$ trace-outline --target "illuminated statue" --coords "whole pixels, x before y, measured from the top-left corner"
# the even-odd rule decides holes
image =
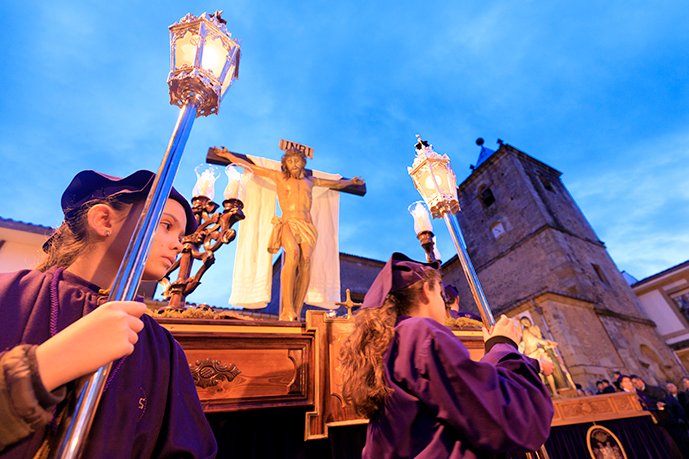
[[[252,164],[226,150],[219,151],[218,155],[236,163],[249,165],[255,174],[273,181],[276,185],[278,202],[282,213],[281,217],[274,219],[273,231],[267,248],[270,253],[277,253],[281,247],[284,251],[284,261],[281,275],[280,320],[297,320],[300,316],[309,284],[311,268],[311,258],[318,235],[311,218],[311,211],[313,195],[312,190],[314,186],[324,187],[339,190],[351,185],[363,185],[364,181],[357,177],[347,180],[330,180],[305,175],[306,158],[303,152],[297,149],[287,149],[281,160],[281,172]]]
[[[544,339],[541,331],[538,326],[533,324],[530,318],[526,316],[522,316],[519,320],[523,330],[522,339],[519,345],[519,350],[524,354],[537,360],[545,360],[551,362],[554,368],[552,374],[545,376],[541,374],[553,395],[558,395],[558,389],[574,388],[575,386],[570,376],[563,363],[555,351],[558,343],[550,340]]]

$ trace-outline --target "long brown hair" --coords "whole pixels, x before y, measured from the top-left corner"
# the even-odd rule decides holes
[[[125,197],[114,196],[109,198],[92,200],[85,203],[79,208],[67,214],[64,221],[52,234],[44,247],[47,256],[35,267],[43,273],[52,267],[68,267],[82,254],[86,251],[91,244],[87,215],[90,208],[98,204],[104,204],[108,205],[117,211],[123,211],[132,200]]]
[[[347,339],[340,350],[344,400],[353,405],[357,413],[369,418],[382,407],[385,399],[393,392],[385,378],[385,367],[384,356],[395,335],[395,327],[398,316],[407,314],[413,305],[419,300],[424,284],[430,283],[437,288],[442,288],[435,283],[441,279],[437,270],[426,270],[423,275],[423,279],[401,290],[388,294],[382,306],[378,308],[368,308],[359,310],[354,319],[354,331]]]

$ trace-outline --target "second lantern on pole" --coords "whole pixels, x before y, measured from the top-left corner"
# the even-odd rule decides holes
[[[440,218],[444,219],[458,255],[459,260],[467,280],[484,325],[489,328],[495,322],[492,312],[468,254],[455,214],[460,210],[457,193],[456,177],[450,165],[450,161],[447,155],[441,155],[435,152],[430,144],[417,135],[416,156],[411,167],[408,167],[408,171],[415,185],[425,202],[434,218]]]

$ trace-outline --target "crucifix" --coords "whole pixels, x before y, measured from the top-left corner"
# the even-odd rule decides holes
[[[324,187],[362,196],[366,193],[365,182],[358,177],[334,180],[315,177],[312,170],[306,168],[306,153],[313,150],[295,143],[282,141],[280,145],[286,148],[281,160],[281,171],[259,166],[247,156],[229,151],[224,148],[211,147],[208,152],[206,162],[223,165],[233,163],[248,165],[255,175],[272,181],[276,186],[278,203],[282,212],[281,217],[275,218],[267,250],[274,255],[282,248],[284,252],[284,259],[280,281],[280,320],[294,321],[299,319],[309,285],[311,274],[311,259],[318,235],[318,231],[311,219],[311,211],[314,187]]]
[[[339,306],[346,306],[347,312],[346,319],[352,319],[352,310],[355,306],[359,307],[363,304],[354,302],[351,298],[351,293],[350,289],[346,289],[346,299],[344,302],[340,302],[334,303]]]

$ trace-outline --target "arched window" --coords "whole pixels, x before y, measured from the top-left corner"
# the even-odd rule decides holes
[[[480,187],[479,190],[479,198],[483,206],[486,208],[490,207],[496,200],[490,188],[488,187]]]

